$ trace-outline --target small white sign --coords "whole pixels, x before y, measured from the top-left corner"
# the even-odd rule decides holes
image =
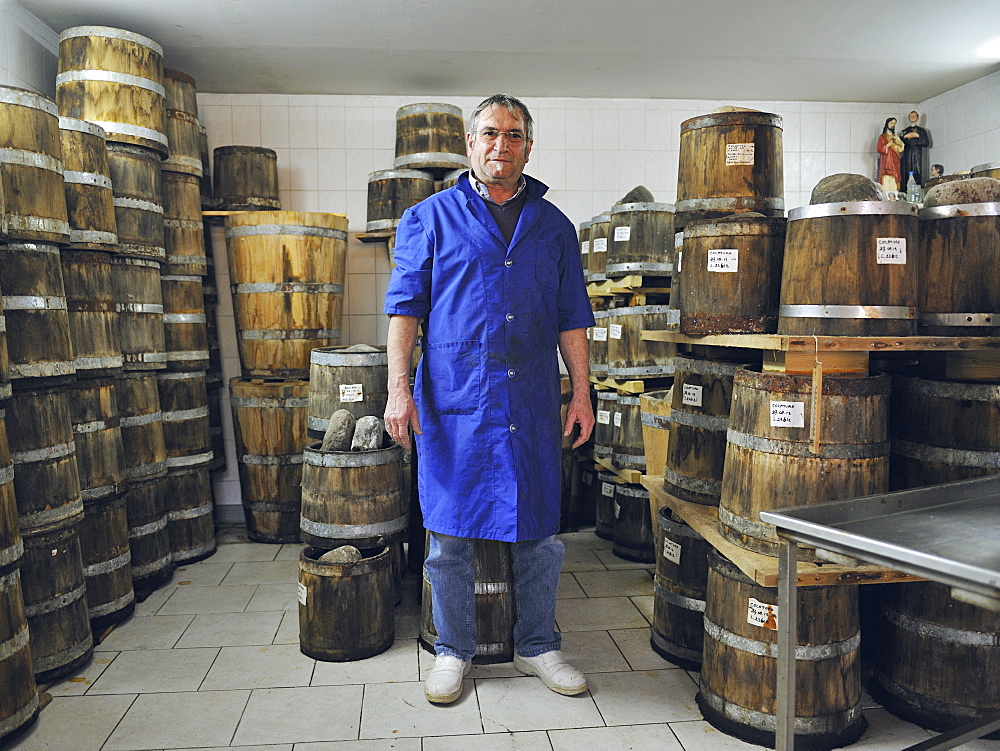
[[[679,325],[680,321],[680,310],[676,308],[671,308],[667,310],[667,324],[674,326]]]
[[[621,427],[622,421],[622,413],[616,412],[614,416],[614,423],[615,427]]]
[[[750,166],[754,165],[755,148],[755,143],[735,143],[726,145],[726,166]]]
[[[710,272],[738,272],[738,257],[739,253],[738,249],[719,249],[708,251],[707,270]]]
[[[877,239],[877,263],[881,265],[884,264],[906,264],[906,238],[899,237],[883,238],[881,237]]]
[[[592,241],[592,249],[594,253],[607,252],[607,238],[597,238]]]
[[[587,241],[582,241],[581,246],[581,254],[585,255],[589,254],[590,246],[590,240],[585,240]]]
[[[611,324],[609,328],[609,335],[611,339],[620,340],[622,337],[622,326],[619,324]]]
[[[603,496],[608,497],[614,497],[614,484],[612,483],[603,482],[601,490]]]
[[[681,272],[683,252],[679,250],[675,252],[675,269],[678,276]]]
[[[675,249],[680,249],[683,245],[684,234],[683,231],[675,231],[675,239],[674,243]]]
[[[364,400],[363,391],[363,384],[341,384],[339,387],[340,403],[361,402]]]
[[[610,425],[610,412],[605,410],[597,410],[596,420],[598,424],[606,425]]]
[[[593,327],[593,341],[607,341],[608,337],[608,331],[607,327]]]
[[[752,625],[770,629],[777,630],[778,606],[760,602],[753,598],[749,598],[747,622]]]
[[[614,237],[614,241],[617,242],[629,241],[631,226],[620,226],[615,228]]]
[[[303,583],[299,582],[298,585],[298,602],[304,607],[307,603],[307,588]]]
[[[614,501],[614,515],[615,519],[618,519],[620,515],[621,507],[618,501]]]
[[[682,546],[678,543],[666,538],[665,537],[663,547],[663,558],[677,565],[680,565],[680,561]]]
[[[804,428],[805,402],[771,401],[770,406],[770,427]]]
[[[688,384],[684,384],[682,394],[682,404],[687,405],[701,407],[703,403],[703,387],[698,385]]]

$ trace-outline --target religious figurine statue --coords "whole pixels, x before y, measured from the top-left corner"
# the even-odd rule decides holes
[[[882,132],[877,141],[877,151],[879,155],[878,181],[886,191],[893,192],[900,191],[902,184],[902,176],[900,170],[900,155],[904,150],[903,141],[896,135],[895,130],[897,119],[890,117],[885,122]]]
[[[922,186],[924,182],[923,175],[924,148],[930,145],[930,141],[927,131],[918,125],[919,115],[916,111],[911,111],[908,116],[910,125],[901,131],[900,137],[904,145],[904,149],[901,158],[901,184],[905,184],[908,178],[908,173],[912,172],[917,185]]]

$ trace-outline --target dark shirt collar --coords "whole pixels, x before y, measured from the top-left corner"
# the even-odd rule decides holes
[[[479,195],[485,200],[496,205],[503,206],[515,200],[525,190],[527,182],[523,174],[520,176],[517,190],[511,198],[501,203],[494,200],[489,193],[488,188],[475,177],[474,172],[470,169],[468,174],[470,183]]]

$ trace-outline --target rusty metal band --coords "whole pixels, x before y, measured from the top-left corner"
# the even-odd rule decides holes
[[[168,566],[174,558],[173,554],[169,553],[167,555],[147,564],[139,565],[132,565],[132,571],[133,581],[141,578],[160,571]]]
[[[692,357],[677,357],[677,367],[679,371],[696,374],[729,377],[733,377],[737,368],[744,364],[723,361],[711,360],[705,360]]]
[[[214,456],[214,452],[210,450],[207,452],[179,457],[168,457],[166,461],[166,465],[168,469],[183,467],[195,467],[210,462]]]
[[[115,233],[93,230],[81,230],[70,228],[69,235],[71,244],[76,244],[89,243],[105,245],[118,245],[118,237]]]
[[[153,245],[146,243],[130,243],[122,242],[120,237],[119,248],[119,253],[151,259],[161,263],[165,258],[166,254],[165,247]]]
[[[727,430],[729,421],[729,416],[718,416],[688,412],[677,409],[672,409],[668,419],[671,423],[719,432]]]
[[[112,189],[112,185],[111,178],[106,175],[96,173],[80,171],[64,170],[63,173],[65,183],[95,186],[101,188]]]
[[[300,340],[323,339],[339,339],[341,333],[339,329],[306,329],[284,330],[267,329],[261,330],[244,329],[237,331],[239,338],[246,340]]]
[[[19,560],[23,555],[23,540],[19,538],[14,544],[0,551],[0,567],[5,567]],[[0,589],[4,588],[2,585]]]
[[[195,548],[173,552],[171,557],[173,561],[181,563],[188,560],[205,556],[215,550],[217,546],[217,542],[214,538],[205,544]]]
[[[936,381],[904,376],[894,376],[894,388],[909,393],[932,397],[955,400],[978,401],[991,402],[1000,401],[1000,385],[995,384]]]
[[[8,243],[0,243],[0,254],[4,251],[9,251],[31,253],[43,253],[53,255],[60,255],[60,246],[52,243],[6,242]],[[9,214],[7,218],[13,218]]]
[[[245,283],[233,285],[232,290],[234,294],[275,293],[295,293],[312,294],[323,293],[342,294],[344,290],[343,284],[325,283],[304,283],[285,282],[281,283]]]
[[[668,203],[652,202],[635,202],[631,203],[619,204],[611,208],[610,213],[612,219],[616,214],[629,213],[649,212],[656,213],[672,213],[674,210],[674,206]]]
[[[0,467],[0,486],[5,485],[13,480],[14,474],[13,463]],[[3,415],[0,411],[0,420],[3,420]]]
[[[703,540],[704,538],[696,531],[691,527],[686,524],[673,521],[670,517],[661,513],[658,516],[658,526],[667,533],[694,540]]]
[[[640,485],[621,484],[615,486],[616,494],[629,498],[648,499],[649,495],[649,491],[644,487]]]
[[[778,540],[775,528],[771,525],[760,522],[755,522],[735,514],[727,508],[720,505],[718,511],[720,523],[746,536],[759,540],[777,542]]]
[[[0,103],[26,107],[43,111],[53,116],[58,117],[58,110],[56,104],[49,98],[37,93],[20,89],[3,87],[0,91]]]
[[[167,351],[166,356],[167,362],[201,362],[209,359],[209,350],[198,350],[196,351]]]
[[[82,495],[63,505],[37,512],[19,515],[19,525],[22,531],[26,532],[30,530],[42,528],[58,522],[62,522],[84,513]]]
[[[417,152],[394,158],[393,165],[394,169],[404,169],[410,167],[417,167],[430,163],[440,163],[458,169],[468,168],[468,156],[447,152]]]
[[[54,612],[64,608],[83,597],[86,591],[86,584],[84,583],[70,591],[42,602],[30,605],[26,603],[24,607],[25,615],[30,618]]]
[[[162,84],[148,78],[114,71],[95,69],[65,71],[56,75],[56,86],[79,82],[101,82],[132,86],[150,91],[165,98],[165,89]]]
[[[623,405],[630,406],[640,406],[640,397],[636,396],[630,396],[623,394],[618,396],[618,403]]]
[[[88,608],[88,617],[92,619],[116,612],[126,607],[135,600],[134,590],[130,590],[127,594],[110,602]]]
[[[715,497],[719,497],[721,493],[721,482],[705,480],[681,475],[669,467],[665,467],[663,477],[666,482],[677,487],[701,494]]]
[[[617,402],[619,398],[618,392],[610,391],[600,391],[596,393],[598,402],[608,401],[613,402]]]
[[[93,121],[108,132],[110,141],[110,134],[116,134],[140,138],[158,143],[166,147],[168,146],[168,139],[165,133],[152,129],[127,123],[104,121]]]
[[[830,304],[814,305],[797,304],[793,305],[780,305],[779,310],[779,316],[787,318],[810,318],[821,319],[825,318],[846,319],[876,319],[909,320],[916,318],[916,308],[911,306],[859,305],[834,305]]]
[[[1000,326],[1000,313],[921,313],[919,322],[924,325],[965,326],[973,327],[990,326]]]
[[[328,239],[347,240],[347,231],[333,228],[316,226],[284,224],[260,224],[226,228],[225,233],[226,239],[231,239],[255,236],[298,236],[319,237]]]
[[[153,412],[131,416],[121,416],[119,422],[121,428],[132,428],[150,424],[162,421],[162,411]]]
[[[706,617],[704,624],[706,634],[719,643],[737,650],[758,656],[777,658],[778,646],[776,642],[766,642],[752,639],[738,635],[714,623]],[[795,645],[795,660],[800,661],[813,661],[831,659],[856,652],[860,644],[861,636],[859,631],[847,639],[826,644],[810,645]]]
[[[390,169],[386,170],[380,170],[369,173],[368,180],[370,182],[387,179],[411,179],[432,182],[434,181],[433,175],[427,171],[408,169]]]
[[[774,733],[776,726],[776,716],[740,706],[715,694],[702,685],[700,691],[703,700],[719,714],[739,724]],[[809,736],[840,732],[854,723],[861,717],[862,710],[859,702],[840,712],[832,715],[824,715],[805,717],[795,716],[794,721],[794,734],[798,736]]]
[[[48,460],[61,458],[75,453],[75,442],[71,440],[67,442],[30,450],[18,452],[11,452],[10,456],[14,464],[29,464]]]
[[[403,453],[401,446],[394,446],[389,448],[372,451],[354,452],[323,452],[307,446],[304,450],[305,462],[313,466],[318,466],[340,468],[351,468],[377,466],[401,461]]]
[[[702,210],[707,211],[733,211],[750,208],[757,210],[783,211],[785,206],[783,197],[773,197],[756,196],[752,197],[734,197],[698,198],[678,200],[675,205],[675,210],[679,213]]]
[[[212,513],[213,507],[210,501],[209,503],[201,506],[190,509],[172,511],[168,512],[167,517],[170,522],[199,518]]]
[[[57,158],[44,153],[10,148],[0,148],[0,163],[17,166],[36,168],[56,173],[63,174],[63,162]]]
[[[165,473],[167,469],[167,462],[164,460],[162,461],[125,468],[125,475],[128,480],[137,480],[157,477]]]
[[[206,314],[202,313],[164,313],[163,318],[164,324],[205,324],[207,320]]]
[[[1000,216],[1000,202],[983,202],[981,203],[958,204],[928,207],[919,210],[918,218],[922,221],[927,220],[959,218],[986,216]]]
[[[166,363],[166,357],[165,353],[159,352],[148,352],[146,353],[127,353],[124,355],[125,361],[130,363],[134,362],[151,363]]]
[[[993,450],[976,450],[949,448],[914,443],[900,439],[891,440],[893,454],[925,462],[932,462],[950,466],[1000,469],[1000,448]]]
[[[889,441],[882,441],[858,444],[820,444],[818,453],[814,453],[812,443],[804,442],[796,442],[747,434],[728,428],[727,433],[727,443],[752,451],[794,457],[833,459],[869,459],[887,456],[889,449]]]
[[[155,377],[158,381],[177,380],[185,380],[205,378],[206,376],[206,371],[202,370],[200,371],[172,372],[165,372],[157,373]]]
[[[124,360],[122,355],[116,355],[114,356],[99,357],[97,356],[76,358],[74,362],[78,372],[97,369],[118,368],[122,368]]]
[[[368,537],[391,535],[404,532],[408,528],[409,518],[408,513],[396,519],[364,525],[344,525],[326,524],[300,517],[300,529],[317,537],[331,539],[354,539]]]
[[[88,121],[70,117],[58,116],[59,130],[72,131],[94,136],[106,141],[107,135],[103,128]]]
[[[92,488],[81,488],[81,497],[83,501],[90,501],[107,497],[114,494],[117,490],[117,486],[113,485],[108,485]]]
[[[403,106],[397,109],[396,115],[397,119],[406,116],[414,114],[443,114],[454,115],[460,118],[463,118],[463,111],[457,106],[444,103],[417,103]]]
[[[166,274],[161,274],[161,281],[189,283],[194,284],[201,284],[203,280],[203,277],[199,275],[188,275]]]
[[[660,649],[677,657],[693,662],[700,663],[702,659],[702,652],[699,650],[694,650],[682,647],[668,640],[662,635],[656,631],[654,626],[651,630],[651,641]]]
[[[122,313],[151,314],[162,315],[164,307],[162,304],[148,303],[117,303],[116,308],[117,312]]]
[[[385,366],[388,362],[387,351],[371,352],[341,352],[326,348],[317,348],[312,350],[310,358],[311,364],[327,366],[352,367]]]
[[[166,259],[167,265],[187,265],[206,266],[208,262],[207,256],[203,255],[173,254],[167,254]]]
[[[641,412],[641,424],[658,429],[664,429],[669,430],[671,424],[670,415],[662,415],[646,412]]]
[[[983,632],[954,628],[913,618],[897,611],[883,602],[881,608],[882,615],[897,627],[923,637],[927,637],[940,641],[966,646],[995,648],[1000,647],[1000,633],[994,632]]]
[[[162,418],[163,422],[181,422],[195,419],[208,417],[209,413],[207,406],[199,407],[182,410],[166,411],[162,411]]]
[[[129,266],[141,267],[153,269],[159,274],[162,265],[159,261],[143,258],[117,257],[113,259],[113,263]]]
[[[247,408],[270,408],[274,409],[283,408],[304,408],[308,407],[308,397],[291,397],[287,398],[267,397],[231,397],[230,401],[232,407]]]
[[[60,42],[77,37],[92,37],[114,39],[130,42],[149,48],[162,57],[163,53],[162,47],[156,42],[150,38],[134,32],[111,27],[92,25],[83,25],[69,28],[60,33]]]
[[[608,264],[606,268],[605,274],[610,276],[643,273],[665,275],[673,275],[674,263],[666,263],[645,261],[640,262],[629,262]]]
[[[67,310],[67,305],[66,298],[61,296],[27,295],[4,295],[2,303],[4,311],[17,310]]]
[[[675,371],[675,364],[654,366],[619,367],[608,365],[608,374],[612,377],[622,377],[664,375],[672,375]]]
[[[105,420],[96,420],[84,423],[74,423],[72,426],[74,433],[81,434],[92,433],[112,429],[116,429],[120,427],[120,419],[117,417],[112,417]]]
[[[163,215],[164,211],[162,205],[147,200],[130,197],[114,197],[113,201],[115,208],[132,209]]]
[[[34,657],[32,661],[32,667],[36,674],[49,670],[67,665],[85,654],[93,648],[93,636],[89,632],[84,639],[78,644],[46,657]]]
[[[814,204],[793,209],[789,211],[788,222],[810,218],[818,218],[842,216],[854,216],[858,215],[873,216],[896,215],[917,217],[918,211],[916,205],[903,201],[860,201],[856,202],[838,202]]]
[[[72,375],[76,373],[75,363],[71,361],[58,361],[47,363],[23,363],[19,364],[11,363],[9,370],[12,378],[27,378],[46,377],[68,375]]]
[[[39,705],[38,692],[32,694],[27,704],[0,722],[0,737],[6,737],[26,724],[33,715],[38,711]]]
[[[126,551],[125,553],[114,558],[82,567],[85,577],[94,577],[116,571],[128,565],[131,561],[131,551]]]
[[[184,229],[204,231],[203,224],[201,221],[173,218],[164,218],[164,227],[174,229]]]
[[[632,468],[645,469],[646,463],[646,459],[645,454],[628,454],[613,450],[612,455],[613,463],[617,466],[622,466],[628,468]]]
[[[685,610],[704,613],[706,605],[705,600],[686,597],[670,590],[665,587],[658,581],[654,581],[654,596],[663,600],[668,603]]]
[[[262,466],[281,466],[303,464],[305,459],[302,454],[290,455],[256,455],[246,454],[239,457],[239,461],[247,465]]]
[[[130,527],[128,531],[128,535],[130,539],[136,539],[148,536],[165,530],[167,525],[167,517],[165,516],[152,522],[136,527]]]
[[[185,167],[192,170],[196,177],[203,177],[203,165],[200,159],[172,153],[163,163],[164,168],[174,165]]]
[[[173,108],[168,108],[165,110],[167,118],[182,121],[200,128],[200,122],[197,116],[187,111]],[[199,157],[198,164],[201,167],[201,162]]]
[[[22,625],[20,629],[10,638],[0,643],[0,662],[3,662],[24,648],[29,643],[28,629],[26,625]]]
[[[484,582],[476,581],[474,584],[474,595],[498,595],[505,594],[511,590],[507,582]]]
[[[0,400],[9,398],[12,394],[12,388],[10,382],[0,383]]]

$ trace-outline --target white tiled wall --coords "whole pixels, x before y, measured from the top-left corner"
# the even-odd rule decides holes
[[[965,171],[984,163],[1000,163],[1000,71],[921,103],[919,109],[931,137],[930,162],[944,165],[946,174]]]
[[[58,45],[58,35],[12,0],[0,0],[0,84],[36,90],[53,98],[55,91],[56,57]]]

